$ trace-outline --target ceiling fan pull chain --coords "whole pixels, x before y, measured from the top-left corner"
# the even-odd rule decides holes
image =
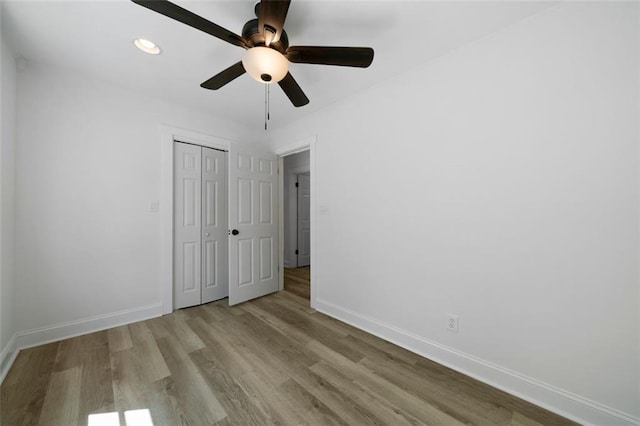
[[[267,99],[268,91],[268,84],[265,84],[265,132],[267,129],[267,125],[268,107],[268,97]]]
[[[270,86],[271,85],[267,84],[267,120],[270,120]]]

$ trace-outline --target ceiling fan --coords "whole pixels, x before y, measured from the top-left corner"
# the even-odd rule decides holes
[[[277,82],[295,107],[299,107],[308,104],[309,100],[288,70],[289,62],[366,68],[371,64],[374,54],[373,48],[363,47],[290,46],[284,24],[291,1],[262,0],[255,5],[255,12],[257,19],[250,20],[244,25],[240,36],[208,20],[166,0],[131,0],[135,3],[209,34],[229,43],[246,49],[241,61],[224,70],[201,84],[203,88],[217,90],[246,72],[259,82],[269,84]]]

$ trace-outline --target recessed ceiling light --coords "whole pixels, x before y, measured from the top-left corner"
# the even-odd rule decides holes
[[[161,53],[161,49],[154,43],[148,40],[142,38],[134,39],[134,43],[137,48],[144,52],[149,54],[156,55]]]

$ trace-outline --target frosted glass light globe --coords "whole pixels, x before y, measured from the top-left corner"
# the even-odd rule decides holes
[[[289,62],[282,54],[275,50],[270,48],[260,46],[251,48],[246,51],[242,58],[242,63],[247,73],[258,82],[269,84],[279,82],[287,75],[288,71]]]

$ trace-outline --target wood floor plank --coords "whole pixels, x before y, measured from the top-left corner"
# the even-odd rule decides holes
[[[265,421],[279,425],[301,425],[306,423],[306,416],[300,414],[296,411],[292,411],[285,402],[283,396],[279,394],[278,390],[262,377],[254,370],[236,378],[236,382],[252,400],[255,405],[265,414]]]
[[[296,412],[301,416],[305,416],[305,424],[312,425],[347,425],[347,423],[335,414],[332,410],[319,400],[296,381],[293,379],[289,379],[278,388],[284,397],[283,401],[291,411]]]
[[[272,303],[267,300],[256,301],[261,308],[286,322],[302,331],[313,339],[332,348],[332,349],[353,361],[358,361],[365,356],[356,350],[340,342],[336,337],[335,331],[321,324],[310,319],[310,315],[306,315],[288,308],[284,304]],[[339,336],[344,337],[341,333]]]
[[[241,322],[235,319],[231,319],[218,324],[211,324],[210,327],[216,331],[221,340],[225,340],[230,345],[242,348],[240,355],[247,362],[273,385],[278,386],[290,378],[286,364],[283,363],[277,354],[270,351],[260,342],[256,340]]]
[[[288,303],[289,308],[299,311],[305,314],[312,314],[316,311],[309,306],[309,301],[298,296],[290,292],[286,291],[283,291],[278,293],[273,294],[271,298],[274,302],[279,301],[284,301]]]
[[[340,390],[344,393],[349,395],[352,400],[361,407],[364,407],[378,418],[382,420],[383,424],[394,425],[424,425],[424,423],[377,395],[351,379],[349,376],[342,373],[324,361],[321,361],[310,368],[314,372]]]
[[[181,406],[185,416],[191,420],[188,424],[201,425],[210,425],[228,416],[225,410],[211,390],[193,362],[177,340],[171,336],[158,340],[157,344],[171,372],[171,378],[175,384],[176,393],[181,396],[178,402]]]
[[[159,317],[151,319],[146,321],[148,327],[151,332],[156,340],[172,335],[168,328],[166,324],[166,319],[164,315],[163,317]]]
[[[112,353],[110,359],[112,374],[112,386],[114,397],[114,405],[116,410],[122,413],[128,410],[144,409],[149,406],[147,395],[150,384],[146,374],[140,367],[143,361],[139,359],[139,353],[133,348]]]
[[[264,415],[229,374],[216,361],[207,350],[201,350],[188,354],[222,406],[227,414],[227,419],[234,424],[251,425],[260,425],[264,424]]]
[[[294,361],[302,363],[307,367],[316,363],[319,359],[313,352],[308,350],[305,346],[299,346],[291,339],[286,335],[262,321],[249,312],[237,317],[236,322],[242,324],[248,333],[252,336],[271,352],[276,352],[284,363],[289,364]]]
[[[72,338],[61,341],[58,348],[55,365],[54,366],[54,371],[63,371],[78,366],[82,365],[84,358],[84,353],[108,344],[108,332],[102,331]]]
[[[129,327],[125,325],[125,326],[116,327],[108,330],[108,335],[109,347],[111,352],[115,352],[131,348],[133,347],[133,345],[129,331]]]
[[[248,372],[253,370],[252,364],[245,359],[239,349],[234,346],[229,344],[223,339],[219,338],[213,330],[200,318],[193,318],[189,323],[194,332],[202,339],[206,346],[208,352],[233,378],[238,377]]]
[[[358,363],[368,368],[378,376],[399,387],[411,394],[427,402],[441,411],[463,423],[482,424],[508,424],[512,416],[511,411],[497,404],[491,404],[474,397],[464,392],[452,392],[445,386],[426,380],[417,380],[420,376],[419,372],[404,363],[393,360],[382,361],[378,360],[373,361],[366,357]]]
[[[246,310],[270,326],[287,336],[299,345],[303,346],[313,339],[310,336],[298,328],[283,320],[277,316],[263,309],[256,303],[255,303],[245,305]]]
[[[2,413],[0,421],[3,425],[34,425],[38,423],[56,358],[59,342],[53,343],[33,348],[20,352],[16,361],[7,377],[7,382],[12,384],[2,384],[1,399]]]
[[[79,423],[79,413],[82,367],[78,366],[70,369],[58,372],[54,372],[51,377],[42,409],[39,419],[38,425],[46,426],[55,425],[73,425]]]
[[[311,369],[302,367],[304,368],[297,368],[294,374],[295,381],[301,385],[316,398],[324,404],[338,417],[348,424],[353,425],[382,425],[386,423],[374,414],[370,407],[361,405],[346,392],[335,386]]]
[[[158,348],[157,341],[148,327],[145,322],[139,322],[130,325],[129,327],[133,348],[138,355],[139,360],[144,360],[139,367],[145,375],[145,382],[150,383],[169,376],[170,372],[164,359]]]
[[[517,412],[513,412],[513,415],[509,424],[511,426],[542,426],[542,423],[540,423],[527,417],[520,413],[516,411]],[[554,424],[552,423],[546,423],[549,424]]]
[[[177,389],[174,380],[169,376],[152,383],[149,387],[150,389],[147,395],[148,406],[152,417],[153,426],[163,426],[186,425],[192,424],[189,415],[184,410],[184,405],[180,401],[182,397]]]
[[[346,336],[353,332],[353,327],[326,315],[321,314],[310,308],[309,308],[308,304],[304,304],[296,310],[296,306],[291,303],[294,299],[300,301],[299,297],[290,295],[285,292],[281,292],[268,300],[283,309],[292,310],[295,312],[299,313],[313,323],[320,325],[329,329],[336,334],[342,336]]]
[[[339,371],[351,377],[362,386],[386,399],[403,410],[422,421],[428,424],[437,425],[458,425],[465,424],[432,406],[427,402],[407,392],[401,388],[377,376],[371,371],[361,365],[356,363],[327,347],[321,344],[312,341],[308,346],[315,351],[325,360],[329,362]]]
[[[88,415],[95,413],[101,413],[113,411],[115,402],[112,383],[112,378],[109,348],[108,341],[99,346],[85,348],[82,352],[81,364],[82,368],[82,373],[80,385],[80,390],[82,394],[79,409],[79,416],[80,420],[87,419]]]
[[[224,318],[224,316],[218,313],[217,310],[213,309],[213,306],[208,306],[211,304],[202,304],[204,305],[197,306],[192,308],[196,316],[202,318],[205,322],[209,323],[213,322],[218,321]]]
[[[205,345],[200,338],[196,335],[192,329],[188,327],[185,320],[174,316],[169,316],[164,318],[164,323],[174,337],[176,337],[184,349],[186,353],[189,353],[204,348]],[[190,318],[197,318],[196,311],[198,310],[193,310],[194,312]]]
[[[299,268],[284,268],[285,284],[284,289],[306,300],[310,300],[310,288],[309,284],[310,278],[310,267],[303,267]]]
[[[349,335],[343,338],[344,343],[355,346],[360,352],[367,354],[377,353],[383,356],[390,357],[401,360],[407,364],[414,365],[418,360],[422,359],[422,357],[401,347],[360,330],[351,327]]]
[[[523,418],[529,418],[533,419],[544,424],[566,424],[567,420],[555,414],[540,408],[498,389],[478,381],[444,366],[427,359],[421,358],[415,363],[415,367],[425,374],[430,382],[441,383],[448,388],[454,393],[467,393],[491,405],[498,404],[512,411],[520,411]]]

